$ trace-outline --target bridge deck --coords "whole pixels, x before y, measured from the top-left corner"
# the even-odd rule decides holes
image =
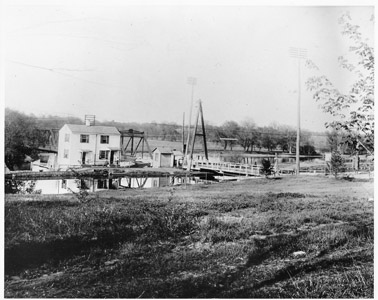
[[[66,179],[71,179],[84,177],[95,178],[118,178],[127,177],[131,178],[152,177],[158,177],[175,176],[173,177],[198,176],[206,174],[202,172],[190,172],[179,169],[171,168],[94,168],[86,168],[84,169],[80,169],[64,171],[48,171],[42,172],[22,171],[12,172],[4,175],[6,180],[43,180]]]
[[[260,167],[256,165],[234,163],[224,162],[217,163],[201,161],[193,161],[192,165],[192,169],[195,170],[201,171],[202,170],[212,170],[216,172],[221,174],[223,173],[239,175],[250,176],[260,176]]]

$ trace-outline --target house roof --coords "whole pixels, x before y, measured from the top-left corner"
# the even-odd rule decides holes
[[[183,156],[183,153],[181,151],[173,150],[172,153],[176,156]]]
[[[120,135],[120,133],[116,127],[108,126],[92,126],[82,125],[70,124],[66,124],[69,129],[74,133],[91,134],[103,134]]]
[[[158,147],[152,150],[154,151],[151,152],[155,152],[157,149],[160,153],[165,154],[172,154],[176,156],[183,156],[183,153],[180,151],[173,149],[169,147]]]
[[[158,147],[152,150],[154,151],[151,152],[155,152],[157,149],[160,153],[165,154],[172,154],[172,148],[166,147]]]

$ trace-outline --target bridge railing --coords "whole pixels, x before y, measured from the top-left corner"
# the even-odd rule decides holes
[[[206,168],[218,171],[229,172],[248,175],[260,175],[260,167],[255,165],[242,164],[226,162],[214,162],[200,161],[196,161],[192,163],[194,167],[199,167]]]

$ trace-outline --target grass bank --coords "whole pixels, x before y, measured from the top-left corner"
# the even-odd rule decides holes
[[[5,297],[57,298],[86,297],[148,298],[157,297],[164,298],[191,297],[244,298],[313,298],[318,297],[343,298],[356,297],[373,298],[373,202],[367,200],[373,196],[373,182],[352,182],[316,176],[297,178],[293,176],[278,180],[254,179],[218,184],[138,190],[108,191],[93,195],[89,203],[83,203],[70,196],[53,196],[41,195],[25,196],[7,195],[5,201]]]

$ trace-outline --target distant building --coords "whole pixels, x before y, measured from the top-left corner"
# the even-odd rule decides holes
[[[40,153],[39,155],[39,159],[31,163],[31,170],[36,172],[47,171],[55,170],[57,166],[57,153]]]
[[[153,155],[153,160],[152,167],[156,168],[165,167],[181,167],[182,165],[183,156],[182,152],[175,149],[167,148],[162,148],[164,147],[160,148],[156,148],[152,151]]]
[[[66,124],[59,130],[58,155],[58,164],[60,169],[66,169],[71,166],[92,165],[104,165],[117,163],[120,158],[120,146],[121,144],[120,133],[116,127],[106,126],[91,126],[89,122],[87,125],[80,125]]]

